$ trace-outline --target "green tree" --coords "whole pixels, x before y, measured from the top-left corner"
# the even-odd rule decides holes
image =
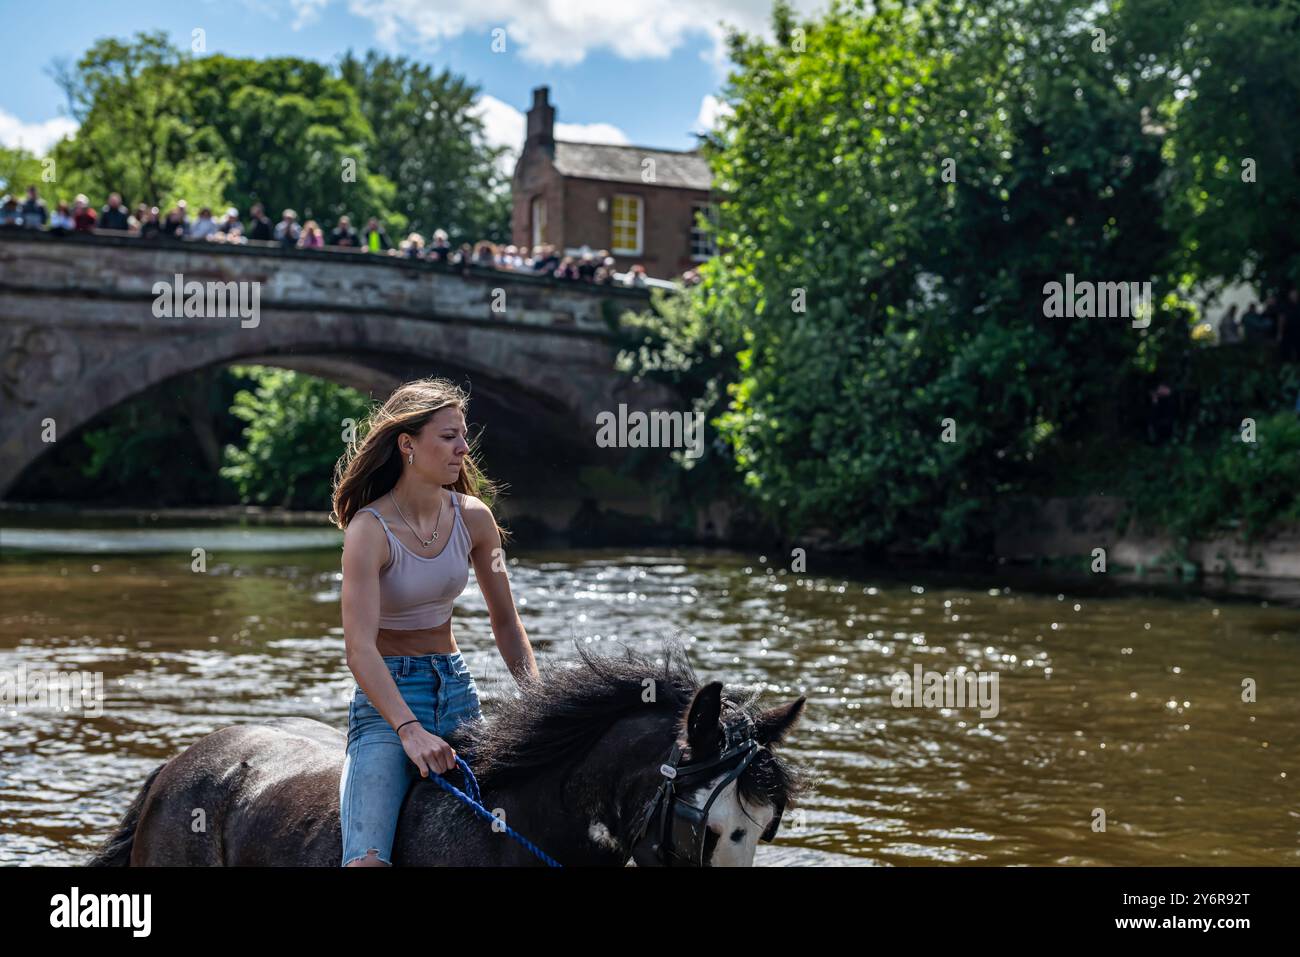
[[[1228,280],[1251,279],[1270,292],[1300,281],[1300,239],[1294,227],[1300,216],[1300,9],[1295,2],[1250,2],[1246,0],[1192,0],[1171,4],[1158,0],[1122,0],[1115,4],[1111,31],[1124,58],[1145,64],[1146,82],[1159,85],[1161,96],[1153,101],[1152,117],[1168,131],[1166,153],[1169,183],[1168,224],[1179,236],[1185,270],[1191,273]]]
[[[329,510],[334,466],[345,448],[343,434],[349,420],[359,424],[369,412],[369,399],[357,390],[294,371],[256,367],[232,367],[236,372],[252,377],[256,387],[238,392],[230,413],[245,422],[243,446],[227,445],[221,474],[234,483],[244,503]]]
[[[61,187],[97,197],[116,190],[128,200],[168,205],[183,197],[194,207],[234,202],[244,210],[256,199],[264,202],[273,216],[286,206],[324,220],[343,214],[391,216],[392,183],[370,169],[368,155],[374,141],[373,131],[360,110],[356,92],[326,66],[298,58],[246,59],[214,55],[198,59],[171,45],[165,33],[139,33],[131,40],[101,39],[74,66],[56,65],[56,76],[67,97],[70,114],[81,124],[77,135],[55,148]]]
[[[228,157],[234,169],[228,196],[242,211],[254,201],[263,201],[273,219],[286,206],[297,210],[301,218],[310,215],[325,223],[340,215],[391,217],[394,185],[372,169],[373,130],[362,113],[356,91],[324,65],[301,59],[283,57],[259,61],[215,55],[187,61],[182,76],[195,125],[211,132],[218,142],[213,154]],[[394,225],[403,225],[399,215]]]
[[[0,192],[11,193],[16,196],[24,195],[27,186],[34,185],[44,194],[45,184],[42,179],[43,166],[40,159],[30,152],[20,148],[0,147]],[[50,197],[45,197],[48,205]]]
[[[734,71],[724,92],[733,109],[708,146],[721,192],[719,256],[704,268],[705,282],[688,295],[702,318],[662,324],[657,349],[711,371],[705,394],[715,396],[712,421],[727,444],[746,491],[774,525],[790,534],[823,526],[849,545],[890,544],[932,550],[977,549],[988,541],[998,499],[1029,481],[1043,455],[1141,416],[1144,377],[1176,367],[1188,348],[1188,314],[1168,281],[1175,240],[1162,226],[1161,137],[1143,122],[1142,69],[1094,52],[1089,10],[1062,1],[1001,0],[976,7],[935,3],[837,4],[819,21],[798,23],[783,4],[774,13],[775,41],[732,36]],[[1047,319],[1043,286],[1069,274],[1092,281],[1152,281],[1156,292],[1150,328],[1137,329],[1124,319]]]
[[[230,170],[212,166],[208,158],[222,156],[220,141],[213,130],[194,123],[182,67],[188,58],[170,44],[165,33],[140,32],[131,40],[99,39],[74,65],[56,63],[55,78],[67,98],[69,113],[80,125],[76,135],[57,144],[52,153],[56,160],[61,192],[84,192],[98,203],[108,192],[116,191],[129,201],[164,202],[182,182],[195,178],[194,163],[202,164],[210,193],[221,194]]]
[[[374,168],[397,185],[393,208],[407,220],[409,228],[428,237],[435,228],[445,228],[455,241],[504,240],[509,236],[510,195],[496,162],[504,150],[486,145],[482,121],[473,109],[480,89],[445,69],[437,74],[429,67],[401,57],[382,56],[372,51],[361,60],[349,52],[340,63],[341,77],[359,94],[362,111],[378,136],[372,154]]]

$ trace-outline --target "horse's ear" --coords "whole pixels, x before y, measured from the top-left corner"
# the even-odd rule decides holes
[[[794,701],[760,712],[755,719],[755,736],[760,744],[766,745],[778,742],[800,717],[806,700],[803,695]]]
[[[721,695],[723,686],[721,681],[713,681],[699,689],[696,693],[687,712],[684,724],[686,741],[692,755],[696,758],[720,747],[722,732],[720,721],[722,704]]]

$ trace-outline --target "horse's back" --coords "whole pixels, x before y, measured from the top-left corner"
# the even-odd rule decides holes
[[[341,862],[341,837],[338,812],[338,784],[347,740],[341,732],[312,718],[280,718],[223,728],[200,739],[162,768],[142,808],[131,857],[132,865],[327,865]]]
[[[293,717],[271,718],[258,722],[256,726],[267,727],[282,731],[287,734],[301,737],[322,745],[327,748],[337,750],[341,761],[342,753],[346,746],[347,736],[337,729],[318,720],[295,716]]]

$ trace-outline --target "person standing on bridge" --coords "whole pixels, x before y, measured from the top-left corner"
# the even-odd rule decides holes
[[[162,237],[162,225],[159,219],[159,207],[149,207],[145,206],[139,218],[138,234],[141,239],[148,240],[156,240]]]
[[[191,227],[188,238],[198,241],[208,239],[219,231],[219,225],[213,217],[211,208],[205,206],[200,209],[198,218]]]
[[[477,686],[451,632],[452,607],[467,584],[470,564],[486,603],[497,649],[515,681],[524,687],[539,679],[534,655],[511,595],[502,548],[502,532],[480,495],[492,499],[495,488],[478,469],[466,432],[467,395],[447,379],[427,378],[402,384],[367,421],[360,444],[352,444],[335,467],[332,520],[344,531],[341,604],[346,661],[357,682],[349,708],[347,749],[339,784],[342,866],[390,866],[400,810],[409,788],[419,778],[453,769],[456,751],[447,740],[461,722],[481,719]]]
[[[188,224],[185,212],[178,203],[173,209],[166,213],[162,221],[159,235],[165,239],[179,242],[184,239],[188,230]]]
[[[39,196],[36,186],[32,185],[27,187],[27,200],[21,205],[22,225],[28,229],[37,229],[44,228],[48,219],[46,204]]]
[[[301,228],[297,221],[297,213],[291,209],[285,209],[282,213],[282,219],[274,228],[274,239],[285,249],[296,247],[301,233]]]
[[[75,198],[72,215],[77,232],[93,233],[96,227],[97,215],[95,209],[91,206],[87,197],[83,194],[78,194]]]
[[[99,228],[123,232],[130,231],[130,209],[123,203],[119,193],[114,192],[109,195],[107,203],[102,207],[99,219]]]
[[[23,223],[22,210],[17,198],[11,195],[5,195],[0,203],[0,226],[11,227],[20,227]]]
[[[324,237],[322,231],[315,220],[309,220],[303,225],[298,244],[300,248],[323,248],[324,244]]]
[[[359,244],[356,230],[352,227],[348,216],[344,215],[339,217],[336,228],[330,233],[329,246],[356,248]]]
[[[445,231],[439,228],[433,232],[432,241],[428,253],[428,258],[435,261],[447,262],[451,254],[451,248],[448,235]]]
[[[240,243],[244,242],[242,223],[237,208],[230,207],[226,212],[223,222],[218,226],[217,237],[228,243]]]
[[[368,222],[363,235],[363,248],[372,253],[385,252],[393,247],[383,227],[375,217],[371,217]]]
[[[250,210],[251,221],[247,235],[249,239],[256,241],[271,241],[274,237],[274,227],[266,213],[262,203],[258,202],[253,204]]]
[[[75,229],[75,222],[66,201],[60,201],[57,205],[55,211],[51,216],[49,227],[51,232],[57,235],[65,235]]]

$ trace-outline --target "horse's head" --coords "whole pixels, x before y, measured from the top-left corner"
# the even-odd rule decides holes
[[[696,690],[678,724],[676,739],[665,749],[664,760],[653,772],[658,786],[643,808],[632,854],[638,866],[752,866],[759,840],[772,842],[796,788],[794,773],[771,750],[799,717],[806,699],[802,697],[767,710],[757,710],[724,694],[722,682],[714,681]]]
[[[622,655],[604,655],[578,644],[576,662],[542,661],[538,678],[521,682],[518,694],[502,695],[495,704],[493,721],[460,726],[454,742],[474,767],[485,797],[491,792],[510,812],[512,825],[562,863],[616,866],[633,858],[639,866],[752,866],[758,841],[774,839],[783,810],[791,808],[805,784],[799,768],[780,759],[772,750],[801,715],[804,697],[762,711],[751,696],[740,699],[715,681],[701,686],[679,641],[666,641],[661,662],[625,646]]]

